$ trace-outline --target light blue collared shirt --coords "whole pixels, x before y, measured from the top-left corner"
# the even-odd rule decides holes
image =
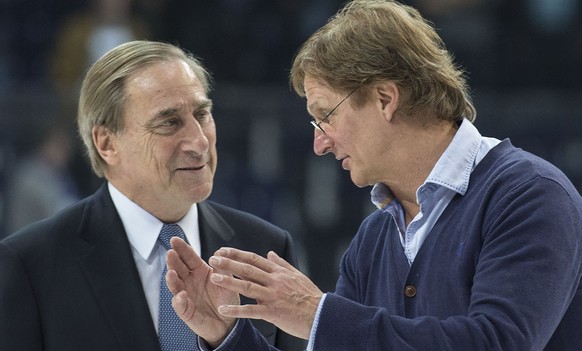
[[[457,194],[464,195],[468,188],[470,175],[473,170],[489,151],[501,141],[494,138],[482,137],[474,125],[469,121],[464,119],[450,144],[435,165],[426,180],[416,191],[416,198],[421,210],[406,228],[404,211],[400,203],[385,184],[379,183],[374,186],[371,192],[372,202],[382,211],[390,213],[398,228],[398,234],[409,264],[412,264],[420,248],[435,224],[452,199]],[[313,324],[307,350],[312,351],[320,314],[326,296],[325,293],[319,304]]]

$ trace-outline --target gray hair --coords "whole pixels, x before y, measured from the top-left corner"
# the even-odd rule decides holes
[[[77,121],[79,133],[83,141],[94,172],[101,178],[107,165],[98,152],[92,138],[92,129],[97,126],[103,126],[113,133],[120,133],[124,127],[124,105],[127,99],[125,88],[125,83],[130,75],[154,63],[181,60],[188,64],[199,80],[206,93],[210,92],[212,80],[210,74],[203,66],[198,58],[176,46],[167,43],[148,41],[132,41],[117,46],[105,54],[93,64],[87,73],[82,85],[80,94]]]

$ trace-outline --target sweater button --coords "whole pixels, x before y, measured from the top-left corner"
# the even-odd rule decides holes
[[[404,289],[404,294],[405,296],[410,298],[415,297],[417,290],[416,292],[416,287],[413,285],[406,285]]]

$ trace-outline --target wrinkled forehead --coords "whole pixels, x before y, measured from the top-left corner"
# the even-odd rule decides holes
[[[327,108],[329,103],[338,99],[345,94],[344,92],[338,89],[334,89],[329,83],[322,79],[311,76],[306,76],[304,82],[305,94],[308,112],[313,115],[322,112],[319,110]]]

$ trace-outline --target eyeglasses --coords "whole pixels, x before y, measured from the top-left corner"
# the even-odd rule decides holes
[[[335,110],[346,100],[357,90],[361,87],[361,84],[354,89],[344,98],[329,112],[327,113],[322,120],[318,122],[314,119],[313,119],[309,122],[318,130],[325,134],[325,132],[322,127],[321,124],[325,122],[326,123],[328,122],[327,121]]]

